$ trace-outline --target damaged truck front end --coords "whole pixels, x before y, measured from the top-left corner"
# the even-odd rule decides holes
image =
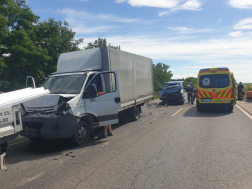
[[[83,85],[86,79],[86,73],[79,73],[77,74],[62,74],[49,77],[47,81],[43,85],[44,88],[49,90],[50,94],[46,95],[30,101],[28,101],[22,104],[23,114],[22,116],[23,128],[21,135],[29,138],[34,141],[39,141],[43,139],[58,138],[71,138],[74,134],[77,126],[82,119],[85,112],[84,99],[83,101],[82,95]],[[83,138],[85,130],[84,132],[83,128],[79,133],[81,139]]]
[[[160,88],[158,92],[159,99],[162,100],[162,104],[165,105],[165,104],[169,105],[176,104],[184,104],[184,95],[183,82],[166,82],[163,87],[164,88]]]
[[[21,133],[22,136],[26,136],[32,140],[36,140],[48,138],[69,138],[73,133],[75,128],[70,125],[77,125],[79,120],[78,118],[67,112],[71,111],[71,106],[66,102],[75,97],[71,97],[66,98],[62,96],[58,95],[47,95],[37,99],[23,104],[24,113],[22,117],[23,125],[23,130]]]

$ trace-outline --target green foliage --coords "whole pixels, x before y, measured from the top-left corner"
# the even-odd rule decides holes
[[[25,0],[1,0],[0,3],[0,91],[10,91],[19,89],[25,87],[26,76],[34,76],[37,86],[50,74],[56,71],[57,58],[57,54],[67,52],[79,50],[78,46],[84,39],[74,39],[75,33],[72,29],[68,29],[69,25],[66,21],[63,25],[61,21],[54,21],[54,19],[49,19],[48,21],[38,22],[39,17],[35,15],[25,3]]]
[[[173,75],[171,71],[168,71],[168,70],[170,66],[167,65],[162,63],[157,63],[155,66],[153,63],[153,67],[154,83],[154,91],[157,92],[160,87],[160,84],[162,87],[165,82],[169,82],[171,79],[171,78]]]
[[[120,51],[120,46],[116,46],[109,44],[107,44],[106,38],[102,39],[104,38],[97,38],[99,39],[94,41],[96,42],[92,43],[91,42],[89,43],[88,43],[86,47],[83,48],[86,49],[99,48],[108,46],[115,49],[119,49]]]
[[[38,22],[39,17],[33,14],[31,10],[25,4],[24,0],[13,1],[15,0],[7,0],[5,1],[1,1],[0,8],[3,17],[5,21],[8,20],[5,26],[9,27],[8,28],[7,33],[1,39],[1,45],[5,47],[0,49],[2,57],[2,62],[4,62],[5,66],[1,67],[0,76],[0,90],[5,91],[13,90],[18,89],[24,87],[25,83],[26,76],[30,75],[36,78],[43,75],[41,71],[42,66],[47,60],[46,51],[38,47],[34,46],[34,42],[31,40],[30,36],[32,36],[33,28],[33,24]],[[6,29],[1,27],[1,30]]]
[[[197,85],[197,78],[193,77],[187,77],[189,78],[185,78],[184,83],[184,88],[188,87],[186,86],[190,84],[188,83],[192,82],[193,87],[195,85]]]
[[[39,78],[41,79],[40,84],[43,80],[45,76],[46,77],[51,73],[56,71],[57,63],[57,54],[74,51],[80,50],[78,46],[83,40],[82,38],[78,39],[74,39],[75,33],[75,32],[68,28],[69,24],[66,22],[62,23],[61,21],[54,21],[56,20],[50,18],[48,21],[40,22],[36,25],[34,27],[34,41],[36,41],[35,45],[40,48],[47,50],[49,60],[46,64],[42,69],[44,76],[43,78]]]
[[[252,91],[252,86],[251,88],[252,84],[244,84],[244,91],[246,95],[246,93],[250,88]]]

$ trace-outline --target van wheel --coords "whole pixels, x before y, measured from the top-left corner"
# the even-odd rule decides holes
[[[228,107],[228,111],[231,111],[229,112],[233,111],[234,105],[229,105]]]
[[[89,125],[85,121],[81,121],[77,126],[71,139],[71,142],[75,145],[79,146],[83,145],[88,141],[90,134],[90,129]]]
[[[133,108],[133,113],[129,113],[128,115],[128,119],[131,121],[135,121],[139,119],[140,117],[140,111],[138,106],[137,106]]]
[[[196,104],[197,111],[201,111],[202,110],[201,106],[197,105]]]

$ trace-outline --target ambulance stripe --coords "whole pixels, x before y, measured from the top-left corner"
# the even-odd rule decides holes
[[[204,91],[200,91],[202,96],[205,98],[206,97],[203,92]]]
[[[221,93],[217,96],[220,97],[221,97],[223,93],[223,91],[221,91]]]
[[[211,95],[210,97],[209,92],[205,92],[210,99],[211,97]]]
[[[231,94],[229,89],[228,92],[226,95],[226,97],[231,97]]]
[[[213,96],[211,92],[209,92],[210,97],[212,98]]]
[[[223,97],[227,97],[227,94],[229,90],[226,90],[224,95],[223,96]]]
[[[201,93],[198,93],[198,97],[201,98],[202,98],[200,94]]]
[[[208,97],[205,91],[202,91],[206,98]]]

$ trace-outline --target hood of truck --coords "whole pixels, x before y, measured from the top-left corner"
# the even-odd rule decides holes
[[[59,94],[48,94],[32,100],[28,101],[24,103],[23,103],[25,110],[25,111],[29,112],[36,111],[54,111],[56,106],[58,106],[58,104],[60,96]]]

